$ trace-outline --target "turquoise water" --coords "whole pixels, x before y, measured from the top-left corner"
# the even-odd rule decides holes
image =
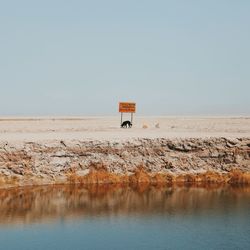
[[[213,187],[205,188],[168,188],[140,187],[139,189],[114,187],[110,186],[85,188],[74,186],[60,186],[56,187],[40,187],[29,189],[0,190],[0,249],[125,249],[234,249],[250,249],[250,188]]]

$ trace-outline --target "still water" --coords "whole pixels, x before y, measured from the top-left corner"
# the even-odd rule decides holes
[[[93,186],[89,187],[73,186],[52,186],[48,187],[22,188],[0,190],[0,249],[56,249],[60,250],[67,249],[174,249],[250,249],[250,187],[171,187],[158,187],[141,186],[136,188],[111,186]]]

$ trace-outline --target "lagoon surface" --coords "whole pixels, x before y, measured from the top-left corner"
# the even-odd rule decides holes
[[[109,186],[91,186],[87,187],[67,185],[63,186],[49,186],[22,188],[4,189],[0,190],[0,249],[86,249],[191,249],[250,249],[250,187],[157,187],[147,186],[131,187]]]

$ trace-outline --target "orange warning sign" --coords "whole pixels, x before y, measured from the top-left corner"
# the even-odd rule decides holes
[[[120,102],[119,105],[119,112],[124,113],[135,113],[136,111],[136,103],[126,102]]]

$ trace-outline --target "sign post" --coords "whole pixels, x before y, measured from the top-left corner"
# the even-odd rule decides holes
[[[121,111],[121,123],[122,125],[123,117],[123,113]]]
[[[132,127],[133,119],[133,115],[136,111],[136,103],[128,102],[120,102],[119,105],[119,111],[121,114],[121,127],[123,124],[123,113],[131,113],[131,117],[130,126],[128,127]],[[127,121],[125,122],[130,122],[128,121]]]

